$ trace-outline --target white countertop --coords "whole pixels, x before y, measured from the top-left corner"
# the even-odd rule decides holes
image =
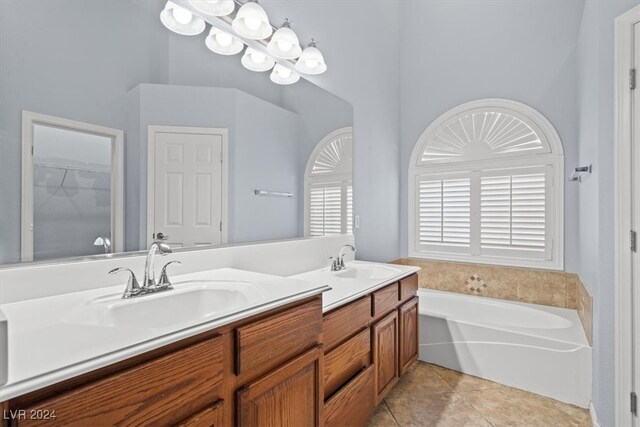
[[[0,390],[0,402],[114,363],[168,344],[254,315],[271,309],[327,291],[329,287],[324,284],[227,268],[173,276],[174,290],[165,294],[180,290],[180,282],[209,280],[252,283],[251,297],[242,304],[226,311],[219,311],[196,323],[161,324],[152,328],[133,325],[127,327],[76,321],[84,313],[78,313],[102,297],[117,300],[124,289],[123,285],[81,291],[5,304],[0,306],[8,322],[8,381]]]
[[[419,267],[402,265],[380,263],[360,261],[354,261],[346,264],[346,269],[338,272],[331,272],[329,267],[291,276],[289,277],[309,282],[329,285],[331,289],[323,294],[323,312],[327,312],[383,287],[411,274],[421,271]],[[348,277],[354,269],[360,269],[364,274],[356,279]],[[367,273],[371,273],[371,277],[367,277]]]
[[[226,310],[222,309],[196,322],[158,322],[152,326],[105,324],[91,304],[128,304],[119,298],[124,289],[124,284],[26,300],[0,305],[8,322],[8,381],[0,390],[0,402],[126,359],[200,333],[318,294],[323,292],[323,311],[327,312],[418,271],[418,267],[357,261],[348,262],[345,270],[333,273],[326,268],[295,275],[288,278],[228,268],[171,276],[175,289],[162,295],[179,294],[184,282],[211,281],[225,281],[238,288],[249,287],[247,300]]]

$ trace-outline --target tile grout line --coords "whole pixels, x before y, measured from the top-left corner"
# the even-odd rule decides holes
[[[456,390],[453,391],[460,396],[466,404],[467,404],[474,410],[491,426],[495,427],[495,426],[485,415],[482,411],[477,408],[465,398],[465,396],[460,393]]]
[[[439,377],[452,389],[454,393],[461,397],[463,401],[467,404],[483,418],[490,426],[494,426],[494,424],[490,422],[488,418],[477,408],[472,404],[459,392],[448,383],[445,379],[437,370],[432,367],[431,368],[436,374]],[[462,373],[460,374],[467,375],[463,373]]]
[[[400,424],[396,418],[394,413],[393,412],[390,408],[386,401],[386,399],[383,399],[383,402],[385,406],[391,415],[394,421],[398,427],[401,427]]]

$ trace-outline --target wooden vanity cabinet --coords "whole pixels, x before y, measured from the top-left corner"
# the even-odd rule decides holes
[[[27,414],[55,410],[55,419],[22,418],[4,421],[4,425],[84,425],[223,426],[353,426],[364,425],[380,402],[418,357],[418,319],[417,278],[414,274],[323,315],[321,296],[311,297],[166,346],[1,403],[4,412],[22,410]]]
[[[8,401],[3,403],[3,408],[11,411],[24,410],[25,417],[4,421],[3,425],[44,425],[85,426],[96,425],[148,426],[262,426],[298,425],[321,426],[323,403],[322,296],[316,296],[195,336]],[[29,414],[55,413],[54,419],[37,419]]]
[[[395,385],[399,379],[417,359],[418,347],[417,323],[418,319],[417,290],[418,286],[417,275],[414,274],[375,291],[353,302],[344,305],[325,314],[323,321],[324,363],[324,427],[364,425],[373,413],[375,407]]]

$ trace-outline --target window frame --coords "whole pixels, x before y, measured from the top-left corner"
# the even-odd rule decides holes
[[[310,223],[310,204],[311,188],[314,186],[323,186],[340,185],[342,191],[341,204],[342,202],[341,214],[343,221],[341,221],[343,234],[353,234],[353,224],[351,224],[351,233],[348,232],[349,228],[347,223],[348,219],[348,203],[347,199],[350,186],[353,195],[352,173],[333,173],[328,173],[316,175],[312,174],[313,167],[319,155],[327,145],[343,135],[347,134],[351,134],[351,144],[353,144],[353,134],[352,127],[343,127],[331,132],[320,141],[309,156],[305,170],[304,179],[304,207],[303,211],[304,221],[304,237],[319,237],[317,236],[311,236]]]
[[[408,200],[408,257],[496,265],[564,270],[564,158],[561,141],[556,131],[546,118],[529,106],[511,100],[495,99],[484,99],[463,104],[448,111],[433,122],[423,133],[414,148],[409,165]],[[483,172],[492,172],[499,169],[512,172],[518,168],[548,167],[546,183],[546,200],[553,206],[547,206],[545,227],[549,240],[545,246],[545,258],[541,259],[508,256],[510,249],[502,249],[492,254],[479,254],[481,228],[480,195],[480,178]],[[537,154],[510,155],[500,155],[479,160],[463,160],[423,162],[422,156],[429,139],[454,117],[471,110],[496,108],[502,111],[513,111],[517,116],[538,131],[542,132],[549,149]],[[457,176],[467,173],[471,179],[470,245],[468,251],[443,247],[426,249],[421,247],[418,234],[419,229],[418,198],[418,178],[428,176],[436,179],[448,176]],[[507,159],[509,166],[504,166]],[[498,255],[501,251],[506,255]]]

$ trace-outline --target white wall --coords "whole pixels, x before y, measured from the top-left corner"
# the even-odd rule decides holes
[[[129,146],[133,152],[128,152],[126,171],[128,200],[137,201],[127,205],[127,236],[139,236],[138,241],[133,241],[128,249],[133,250],[146,246],[147,154],[147,130],[149,125],[182,126],[225,128],[229,130],[229,211],[228,238],[232,243],[297,237],[302,219],[302,202],[297,190],[298,182],[302,179],[299,175],[299,152],[307,149],[311,142],[300,138],[299,134],[301,118],[295,113],[236,89],[169,85],[154,85],[142,84],[131,91],[130,102],[139,108],[139,122],[131,124],[127,131],[127,135],[139,135],[137,140],[129,139]],[[293,198],[276,198],[258,197],[253,194],[255,188],[295,193]]]
[[[137,84],[146,83],[199,86],[235,87],[277,105],[282,105],[285,88],[269,81],[269,73],[254,73],[242,68],[238,57],[224,57],[209,52],[204,43],[205,36],[187,37],[172,33],[160,24],[159,13],[164,4],[163,0],[94,1],[70,0],[51,2],[36,0],[1,0],[0,5],[0,57],[3,63],[0,78],[0,135],[2,147],[0,158],[0,177],[6,185],[0,186],[0,264],[19,261],[20,231],[20,159],[21,109],[122,129],[141,121],[135,94],[129,93]],[[346,121],[351,123],[351,108],[340,100],[302,80],[296,86],[315,95],[301,100],[314,103],[313,117],[305,111],[300,114],[306,118],[311,117],[327,127],[341,127]],[[132,186],[126,196],[127,220],[134,220],[131,227],[135,232],[126,234],[125,247],[137,250],[136,242],[140,241],[140,229],[146,217],[137,207],[145,192],[138,186]],[[136,146],[132,147],[127,141],[146,141],[146,134],[135,130],[125,136],[126,176],[137,175],[136,182],[146,182],[146,154],[140,155]],[[252,238],[248,234],[252,229],[243,229],[237,233],[239,239],[276,238],[279,228],[272,226]],[[264,116],[256,115],[255,120],[264,129],[269,127]],[[293,222],[281,226],[288,230],[279,237],[292,237],[288,231]],[[206,111],[195,111],[189,117],[207,115]],[[350,116],[334,120],[337,112],[343,112]],[[247,130],[247,138],[256,138],[256,132]],[[303,229],[298,220],[296,235]],[[289,202],[302,204],[302,197]],[[341,109],[332,108],[332,104],[342,104]],[[270,129],[274,133],[287,131],[280,129]],[[182,106],[187,109],[193,108],[187,103]],[[398,236],[394,222],[393,233]]]
[[[127,7],[114,8],[108,2],[75,0],[55,3],[56,19],[52,19],[51,7],[44,7],[40,0],[1,0],[0,5],[0,143],[3,151],[0,157],[0,226],[0,264],[19,261],[20,249],[20,191],[21,109],[122,129],[124,125],[126,112],[125,101],[126,92],[140,82],[158,82],[166,80],[168,49],[168,32],[159,24],[155,8],[149,1],[123,2]],[[100,19],[86,19],[90,15]]]
[[[287,16],[292,20],[303,45],[313,36],[320,42],[318,46],[324,53],[329,70],[324,74],[311,79],[317,84],[353,105],[354,151],[354,213],[361,216],[361,228],[355,231],[359,259],[388,261],[399,257],[399,217],[398,212],[399,182],[399,55],[400,1],[394,0],[262,0],[262,4],[268,11],[271,21],[278,26]]]
[[[593,174],[579,185],[579,274],[593,296],[594,312],[594,326],[593,401],[601,426],[614,426],[615,398],[615,349],[614,236],[614,87],[614,18],[636,5],[639,1],[595,1],[587,0],[585,5],[578,45],[579,141],[579,159],[582,164],[593,163]]]
[[[407,235],[407,193],[409,158],[418,138],[428,125],[440,115],[456,105],[479,98],[508,98],[530,105],[548,118],[557,130],[563,142],[567,170],[576,166],[578,160],[576,70],[575,48],[582,9],[582,1],[543,2],[534,0],[512,1],[471,1],[403,1],[401,44],[401,147],[400,170],[401,252],[406,257],[408,248]],[[578,269],[577,241],[577,186],[566,183],[565,188],[565,265],[570,272]]]

